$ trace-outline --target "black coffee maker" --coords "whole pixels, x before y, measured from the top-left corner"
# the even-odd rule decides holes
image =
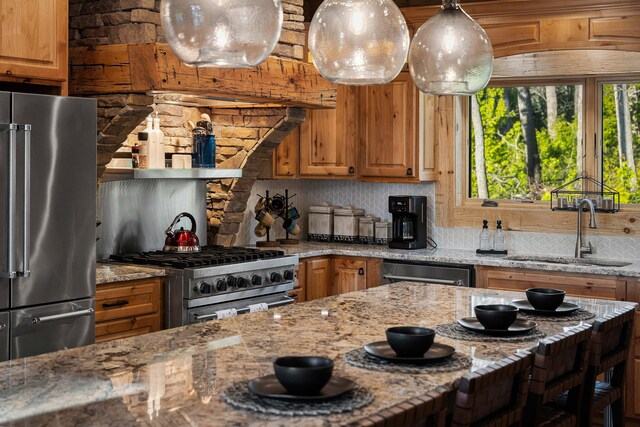
[[[392,215],[393,219],[392,230],[392,239],[388,246],[391,248],[404,249],[422,249],[427,247],[427,198],[424,196],[389,196],[389,211]]]

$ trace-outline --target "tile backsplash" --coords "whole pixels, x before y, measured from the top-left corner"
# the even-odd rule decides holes
[[[257,223],[253,216],[253,208],[261,195],[267,190],[272,194],[279,193],[284,194],[285,189],[296,195],[292,202],[299,210],[302,216],[299,222],[301,229],[300,239],[306,240],[307,232],[307,215],[309,206],[326,202],[335,206],[353,205],[365,209],[366,213],[390,220],[391,216],[388,212],[388,197],[392,195],[425,195],[428,199],[428,233],[441,248],[474,250],[477,248],[482,218],[478,220],[479,228],[446,228],[436,227],[434,222],[435,216],[435,183],[409,184],[370,183],[340,180],[265,180],[257,181],[252,190],[252,195],[248,203],[248,207],[236,244],[240,245],[255,244],[257,239],[252,232]],[[575,234],[521,232],[517,233],[507,232],[507,243],[510,253],[519,254],[539,254],[573,256],[575,245]],[[586,238],[592,242],[596,256],[604,258],[633,259],[640,257],[640,239],[631,237],[622,237],[591,235],[587,231]],[[276,237],[285,237],[281,219],[277,219],[272,230]]]

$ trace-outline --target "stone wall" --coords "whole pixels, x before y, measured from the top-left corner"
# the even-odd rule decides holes
[[[277,108],[215,108],[182,106],[179,95],[157,95],[153,100],[153,105],[148,110],[148,114],[158,113],[162,130],[165,135],[165,153],[192,153],[192,134],[188,127],[188,121],[197,122],[202,113],[209,114],[214,124],[216,137],[216,166],[220,168],[243,168],[243,177],[239,179],[230,179],[210,181],[207,185],[208,244],[232,245],[242,222],[252,187],[259,173],[271,159],[273,152],[282,139],[305,120],[306,113],[304,109],[283,107]],[[146,113],[124,138],[125,143],[115,148],[122,152],[130,151],[130,147],[137,143],[137,134],[146,127]],[[104,161],[112,158],[105,154]]]
[[[70,46],[88,46],[118,44],[139,44],[159,42],[165,41],[160,21],[160,0],[69,0],[70,27],[69,32]],[[304,48],[306,41],[304,30],[303,0],[283,0],[284,19],[282,32],[280,40],[273,53],[274,56],[289,58],[299,60],[303,59]]]

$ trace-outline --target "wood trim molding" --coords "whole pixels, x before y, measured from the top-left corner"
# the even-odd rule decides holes
[[[117,93],[173,92],[225,100],[275,104],[311,108],[336,108],[337,87],[320,76],[313,64],[271,57],[258,67],[247,69],[196,68],[185,65],[173,54],[166,43],[136,45],[113,45],[90,47],[78,47],[70,49],[70,72],[69,93],[76,95],[95,95]]]

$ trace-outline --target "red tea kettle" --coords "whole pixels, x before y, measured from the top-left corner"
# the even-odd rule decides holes
[[[166,229],[165,234],[167,235],[163,251],[168,252],[193,253],[197,253],[201,251],[198,238],[196,234],[196,222],[194,217],[190,213],[184,212],[176,216],[170,226]],[[186,231],[182,226],[179,230],[174,230],[175,225],[184,217],[186,217],[191,221],[192,227],[190,231]]]

